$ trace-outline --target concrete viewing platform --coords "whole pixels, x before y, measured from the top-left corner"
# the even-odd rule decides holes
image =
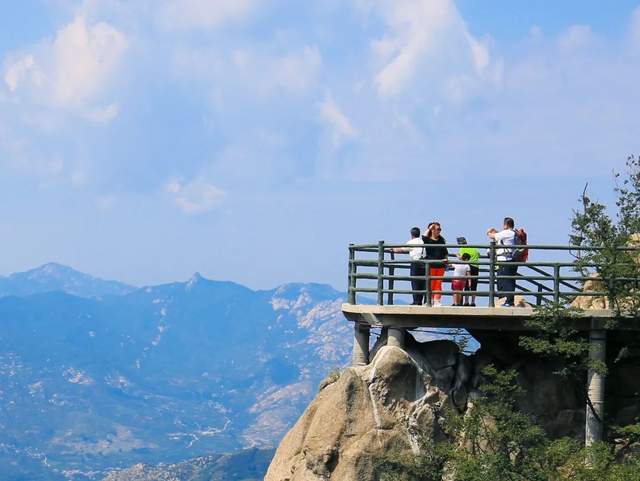
[[[455,306],[439,307],[408,305],[381,305],[355,304],[343,303],[342,312],[348,320],[371,327],[391,327],[409,329],[422,327],[437,328],[461,328],[479,330],[514,331],[531,331],[536,329],[528,325],[528,321],[534,318],[535,310],[531,307],[459,307]],[[576,330],[606,329],[606,323],[617,316],[613,310],[605,309],[593,309],[580,312],[567,320]],[[616,325],[616,330],[640,330],[640,324],[636,318],[621,318]]]
[[[517,252],[512,248],[510,259],[506,258],[504,247],[493,242],[487,245],[440,245],[450,250],[446,258],[432,259],[425,256],[427,245],[421,259],[396,259],[395,252],[407,252],[405,244],[390,244],[380,241],[376,244],[349,245],[347,302],[341,306],[344,316],[354,324],[353,366],[363,366],[370,362],[370,328],[382,328],[387,346],[404,348],[406,333],[415,328],[453,328],[466,329],[473,335],[484,337],[503,332],[506,339],[522,332],[535,332],[536,328],[531,322],[538,312],[533,306],[579,307],[581,310],[557,311],[562,323],[588,337],[590,360],[594,366],[606,363],[607,338],[636,335],[640,330],[640,319],[636,313],[627,315],[610,309],[614,287],[637,289],[640,284],[638,269],[638,246],[618,246],[615,252],[625,253],[626,261],[616,260],[616,265],[625,267],[631,272],[620,277],[609,273],[609,265],[579,262],[584,255],[601,251],[604,247],[572,245],[566,246],[528,245]],[[587,374],[587,404],[585,410],[585,439],[587,444],[602,439],[604,412],[605,374],[591,366]],[[470,264],[476,268],[476,274],[459,276],[436,274],[431,266]],[[450,301],[453,296],[468,296],[489,307],[433,306],[434,300],[440,298]],[[460,259],[460,249],[464,247],[488,252],[487,256],[481,256],[478,250],[475,261]],[[500,297],[514,301],[514,296],[520,296],[525,307],[498,307]],[[464,280],[467,291],[455,290],[453,280]],[[415,304],[423,302],[427,305],[408,305],[412,298]]]

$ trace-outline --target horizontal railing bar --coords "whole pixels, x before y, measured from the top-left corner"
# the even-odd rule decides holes
[[[417,261],[409,260],[387,260],[383,261],[383,265],[388,266],[406,265],[411,263],[434,264],[463,264],[488,266],[493,265],[488,261],[479,261],[475,263],[457,260],[434,259],[432,260],[422,259]],[[576,263],[546,261],[530,262],[496,261],[493,264],[497,266],[505,265],[509,266],[528,267],[577,267]],[[348,261],[358,266],[378,266],[378,260],[358,259]],[[589,264],[581,267],[606,267],[596,264]],[[632,266],[632,264],[620,264],[619,266]]]
[[[532,297],[551,297],[555,294],[553,292],[517,291],[495,291],[496,297],[503,297],[507,295],[520,295],[523,297],[531,296]],[[603,297],[608,294],[603,291],[571,292],[560,291],[560,296],[569,297]],[[450,295],[456,293],[461,293],[465,295],[474,295],[483,297],[489,295],[489,291],[464,291],[442,290],[432,290],[430,294],[437,294]],[[426,290],[396,289],[383,289],[382,293],[407,294],[424,294]],[[379,291],[375,288],[355,288],[353,292],[375,293]]]
[[[556,245],[534,244],[529,245],[517,246],[519,248],[525,248],[531,250],[553,250],[576,251],[600,251],[613,249],[621,251],[635,252],[640,251],[640,247],[628,246],[603,247],[591,246]],[[458,244],[424,244],[428,248],[435,246],[456,249],[462,248],[491,249],[493,247],[497,250],[505,248],[511,249],[515,246],[504,246],[500,244],[466,244],[462,245]],[[354,244],[348,247],[355,251],[366,251],[377,252],[378,248],[378,244]],[[407,243],[386,243],[382,245],[385,249],[400,248],[407,248]],[[420,247],[419,243],[416,247]]]
[[[612,278],[604,277],[605,278],[582,277],[577,276],[573,277],[563,277],[557,278],[561,284],[574,290],[580,290],[580,288],[563,281],[576,281],[574,282],[593,280],[602,282],[606,282],[610,280],[616,283],[623,282],[640,282],[640,278],[620,278],[616,277]],[[363,279],[376,280],[380,278],[387,280],[409,281],[414,280],[426,280],[426,274],[419,276],[378,275],[374,273],[360,273],[353,276],[357,279]],[[549,286],[533,281],[552,281],[555,279],[541,276],[527,276],[518,274],[513,276],[509,275],[495,275],[494,280],[502,279],[526,281],[540,287],[550,289]],[[443,275],[441,276],[428,276],[432,280],[441,280],[445,281],[452,280],[490,280],[489,276],[451,276]]]
[[[385,275],[380,276],[374,273],[360,273],[353,276],[357,279],[363,279],[376,280],[380,278],[387,280],[403,280],[407,281],[414,280],[423,280],[427,279],[427,275],[415,276],[407,276]],[[434,280],[441,280],[445,281],[454,280],[470,280],[474,279],[483,280],[490,280],[490,278],[486,276],[449,276],[444,275],[440,276],[429,276],[429,279]],[[513,276],[503,275],[496,275],[494,279],[503,279],[527,281],[546,280],[552,281],[554,279],[541,278],[540,276],[530,277],[518,275]],[[574,279],[579,280],[592,280],[593,278],[586,277],[582,278],[564,278],[562,277],[558,279],[565,279],[570,280]],[[637,279],[630,279],[626,282],[635,282]],[[606,281],[609,279],[606,278],[597,280]],[[621,279],[614,278],[613,280],[617,281]]]

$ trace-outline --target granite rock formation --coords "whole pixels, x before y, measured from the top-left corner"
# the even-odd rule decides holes
[[[465,412],[469,403],[479,392],[483,368],[491,363],[500,369],[516,369],[519,375],[518,380],[527,393],[519,400],[520,407],[536,417],[551,437],[565,436],[582,437],[584,429],[584,400],[580,384],[553,374],[560,366],[551,361],[532,358],[518,348],[517,334],[473,333],[483,347],[471,356],[464,355],[453,342],[443,340],[420,343],[407,333],[405,349],[388,346],[383,332],[372,350],[370,365],[345,369],[341,375],[324,384],[314,400],[281,443],[265,477],[265,481],[363,481],[373,479],[374,462],[392,451],[419,452],[419,439],[425,436],[436,440],[445,439],[442,427],[446,415]],[[609,392],[619,393],[611,403],[615,417],[630,416],[638,409],[630,393],[640,388],[638,373],[638,363],[636,359],[624,369],[612,369]]]

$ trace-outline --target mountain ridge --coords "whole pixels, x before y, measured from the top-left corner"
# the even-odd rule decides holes
[[[0,298],[12,295],[21,296],[47,292],[60,291],[75,295],[79,297],[96,298],[112,295],[121,295],[133,291],[135,287],[119,281],[101,279],[79,271],[68,266],[53,262],[49,262],[29,270],[10,274],[6,276],[0,276]]]
[[[233,282],[209,280],[197,274],[185,281],[138,288],[125,294],[99,297],[82,297],[61,291],[47,291],[0,298],[0,447],[0,465],[6,465],[14,479],[58,481],[84,481],[100,479],[114,468],[124,468],[139,464],[176,463],[190,458],[251,447],[274,446],[308,403],[324,375],[347,363],[351,348],[351,332],[339,309],[345,295],[325,284],[288,283],[268,290],[254,290]]]

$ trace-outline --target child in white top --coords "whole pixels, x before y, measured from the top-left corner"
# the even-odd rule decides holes
[[[454,264],[453,269],[452,289],[454,292],[454,306],[462,306],[462,292],[464,289],[467,282],[467,278],[470,274],[470,265],[466,263],[461,264]],[[468,253],[464,253],[461,257],[461,261],[468,262],[470,258]]]

